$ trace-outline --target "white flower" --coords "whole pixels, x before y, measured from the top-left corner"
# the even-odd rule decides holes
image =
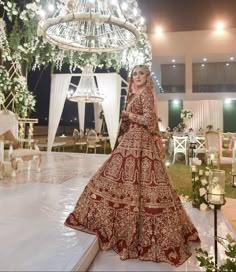
[[[201,211],[205,211],[209,208],[208,207],[205,203],[201,203],[203,204],[200,204],[200,209]]]
[[[205,195],[207,191],[206,190],[206,189],[202,187],[202,188],[199,189],[199,193],[201,197],[202,196]]]
[[[201,168],[199,171],[199,175],[201,176],[205,173],[204,172]]]
[[[5,102],[5,98],[4,94],[0,92],[0,105],[4,103]]]
[[[201,160],[197,158],[193,158],[192,161],[193,164],[196,165],[200,166],[202,163],[202,161]]]
[[[205,179],[201,179],[201,184],[204,186],[208,184],[207,180],[204,178]]]

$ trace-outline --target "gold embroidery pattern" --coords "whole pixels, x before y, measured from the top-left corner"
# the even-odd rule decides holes
[[[119,254],[121,259],[136,258],[158,262],[165,262],[177,266],[185,262],[191,254],[187,242],[200,242],[197,231],[186,213],[176,192],[172,186],[163,162],[160,158],[156,145],[148,128],[153,126],[154,121],[152,115],[147,113],[152,110],[149,90],[134,100],[130,106],[134,117],[127,133],[125,133],[120,143],[109,158],[91,179],[78,200],[74,210],[67,218],[65,224],[76,229],[93,233],[98,236],[101,249],[105,250],[113,249]]]

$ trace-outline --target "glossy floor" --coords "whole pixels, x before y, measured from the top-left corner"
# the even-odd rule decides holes
[[[133,260],[121,261],[118,255],[112,251],[103,252],[99,251],[98,244],[96,236],[73,230],[63,225],[66,217],[72,210],[79,196],[90,178],[103,162],[107,159],[108,155],[96,154],[57,153],[43,153],[41,172],[36,172],[36,162],[25,162],[20,165],[20,170],[14,179],[7,175],[0,182],[0,264],[0,271],[83,271],[87,269],[91,271],[200,271],[193,252],[193,256],[181,266],[176,268],[166,264]],[[201,246],[213,253],[213,211],[201,212],[192,208],[190,203],[183,202],[187,212],[198,229],[202,242]],[[225,215],[233,222],[236,218],[236,212],[234,208],[234,200],[229,200],[218,214],[218,232],[220,236],[233,231]],[[219,261],[224,257],[221,246],[219,246]]]

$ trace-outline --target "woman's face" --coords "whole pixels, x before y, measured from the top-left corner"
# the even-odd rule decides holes
[[[138,67],[135,67],[132,74],[133,80],[135,84],[138,88],[145,86],[147,79],[148,75],[148,72],[144,67],[140,66],[136,66]]]

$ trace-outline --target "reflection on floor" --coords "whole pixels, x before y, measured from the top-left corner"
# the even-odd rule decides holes
[[[159,264],[134,260],[121,261],[118,255],[112,251],[100,252],[96,236],[73,230],[64,226],[64,220],[72,210],[79,196],[90,178],[108,157],[108,155],[96,154],[61,153],[55,152],[49,154],[45,152],[43,156],[41,172],[36,172],[36,164],[28,162],[20,163],[20,171],[14,180],[9,175],[0,181],[0,253],[0,271],[83,271],[87,270],[92,271],[200,271],[194,255],[184,264],[176,268],[164,263]],[[201,212],[192,208],[190,203],[183,202],[187,212],[199,231],[202,242],[201,246],[213,253],[213,211]],[[227,205],[218,214],[218,234],[224,237],[226,233],[233,231],[224,215],[223,211],[235,219],[235,210],[228,211]],[[219,245],[219,262],[224,256]]]

